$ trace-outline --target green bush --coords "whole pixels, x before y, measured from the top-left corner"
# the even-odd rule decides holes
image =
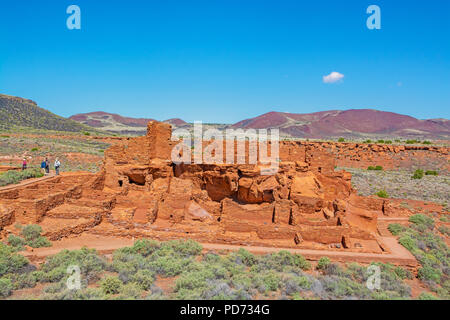
[[[8,237],[8,244],[15,248],[16,250],[21,251],[24,249],[25,241],[24,239],[15,235],[11,234]]]
[[[107,263],[104,259],[97,255],[97,252],[93,249],[83,248],[80,250],[63,250],[57,254],[46,258],[46,262],[41,267],[39,271],[40,273],[38,277],[39,281],[44,282],[57,282],[68,276],[67,269],[70,266],[75,265],[79,266],[84,279],[95,279],[101,271],[105,270],[107,266]]]
[[[141,298],[143,290],[142,289],[137,283],[129,283],[120,287],[120,294],[119,299],[132,300],[138,299]]]
[[[429,141],[423,141],[422,143],[426,145],[430,145],[433,143]]]
[[[372,170],[381,171],[383,170],[383,167],[378,165],[376,166],[370,166],[366,169],[368,170]]]
[[[316,269],[320,270],[324,270],[331,262],[329,258],[327,257],[321,257],[318,261],[318,263],[316,267]]]
[[[395,236],[399,235],[404,229],[405,228],[401,225],[396,223],[394,224],[389,224],[388,229],[391,233]]]
[[[38,225],[32,224],[31,224],[23,227],[22,232],[21,232],[24,237],[26,241],[31,241],[37,238],[41,235],[42,229],[42,227]]]
[[[113,276],[108,276],[100,280],[99,284],[105,294],[118,294],[120,291],[123,285],[122,281],[117,277]]]
[[[407,249],[410,251],[414,251],[417,247],[416,245],[416,241],[409,236],[408,235],[404,235],[399,238],[398,242],[402,245]]]
[[[266,291],[275,291],[280,287],[281,283],[281,278],[279,274],[274,271],[270,270],[263,273],[259,274],[255,277],[256,282],[261,282],[261,283]]]
[[[16,184],[23,180],[42,177],[43,175],[42,171],[38,168],[32,168],[21,171],[19,171],[11,170],[4,173],[0,174],[0,186],[4,186],[12,184]]]
[[[342,137],[338,139],[338,142],[345,142],[345,138],[342,138]]]
[[[22,233],[21,231],[23,237],[25,238],[26,244],[34,248],[47,247],[48,247],[52,246],[51,242],[46,238],[41,236],[42,231],[42,227],[38,225],[31,224],[24,227],[23,226]]]
[[[200,254],[202,250],[202,246],[197,242],[193,240],[189,239],[190,240],[176,240],[168,241],[163,243],[162,248],[171,249],[179,255],[184,256],[195,256]]]
[[[154,252],[160,248],[160,243],[154,240],[142,239],[135,241],[135,242],[132,248],[133,248],[133,252],[137,253],[145,257],[150,255]]]
[[[435,297],[435,296],[430,293],[426,292],[422,292],[418,297],[418,300],[437,300],[439,299]]]
[[[389,197],[388,193],[384,190],[381,190],[377,192],[376,195],[381,198],[387,198]]]
[[[385,144],[392,144],[392,141],[391,140],[387,140],[386,139]]]
[[[409,222],[413,223],[417,225],[423,225],[428,227],[432,227],[434,225],[434,221],[432,218],[422,214],[416,214],[409,217]]]
[[[11,295],[13,287],[11,280],[4,278],[0,278],[0,297],[6,298],[7,297]]]
[[[386,142],[382,139],[378,140],[377,139],[377,143],[382,144]]]
[[[410,178],[415,179],[422,179],[424,175],[424,171],[421,169],[417,169],[414,173],[412,177]]]
[[[242,262],[247,266],[253,266],[257,261],[256,257],[253,254],[246,250],[242,248],[241,248],[236,252],[236,256],[241,259]]]
[[[425,176],[426,175],[438,176],[438,172],[434,170],[428,170],[425,172]]]
[[[442,272],[438,269],[426,265],[419,269],[418,274],[418,278],[422,280],[430,280],[435,282],[436,283],[440,283]]]
[[[445,235],[448,236],[450,236],[450,228],[449,228],[446,226],[443,225],[438,228],[439,232],[440,232]]]
[[[0,277],[6,274],[11,273],[18,273],[21,269],[29,264],[29,261],[23,256],[15,252],[15,249],[0,242]]]
[[[363,142],[364,143],[372,143],[372,140],[368,139]]]
[[[150,289],[155,279],[155,273],[147,269],[142,269],[137,272],[137,273],[133,275],[131,281],[137,283],[142,290],[146,290],[146,291]]]

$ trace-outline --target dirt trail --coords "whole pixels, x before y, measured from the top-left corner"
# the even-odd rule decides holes
[[[201,243],[205,251],[234,251],[243,248],[255,254],[264,254],[277,252],[281,250],[286,250],[292,253],[300,254],[310,260],[317,260],[324,256],[330,257],[333,261],[369,263],[375,261],[413,267],[417,267],[417,261],[407,250],[397,243],[396,239],[391,237],[382,237],[382,241],[389,247],[392,253],[377,254],[373,253],[346,252],[342,251],[281,248],[256,246],[243,246],[207,243]],[[101,253],[108,254],[119,248],[133,245],[135,239],[100,236],[89,234],[83,234],[79,237],[67,238],[54,242],[51,248],[40,248],[25,252],[22,254],[32,260],[39,261],[47,256],[56,254],[64,249],[75,250],[85,247],[94,248]]]

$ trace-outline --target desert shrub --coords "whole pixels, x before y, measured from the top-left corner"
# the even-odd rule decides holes
[[[383,167],[378,165],[376,166],[370,166],[366,169],[368,170],[372,170],[381,171],[383,170]]]
[[[382,144],[385,143],[385,140],[381,139],[377,140],[377,144],[378,143]]]
[[[25,238],[26,244],[34,248],[46,247],[50,247],[52,245],[50,241],[46,238],[41,236],[42,231],[42,227],[38,225],[32,224],[23,227],[21,233],[24,238]]]
[[[52,245],[52,243],[45,237],[40,236],[32,241],[27,242],[27,245],[34,248],[49,247],[53,246]]]
[[[3,298],[10,296],[12,292],[13,286],[11,280],[4,278],[0,278],[0,297],[4,297]]]
[[[256,282],[260,281],[266,291],[275,291],[280,287],[281,281],[281,276],[277,273],[274,271],[270,270],[270,271],[265,272],[258,274],[257,274],[255,278]]]
[[[434,170],[428,170],[425,172],[425,176],[426,175],[438,176],[438,172]]]
[[[438,300],[438,298],[436,298],[433,294],[425,292],[423,292],[418,296],[418,300]]]
[[[72,291],[73,296],[72,299],[75,300],[104,300],[108,298],[104,293],[102,289],[103,288],[87,288],[80,290]]]
[[[342,138],[342,137],[338,139],[338,142],[345,142],[345,138]]]
[[[136,283],[131,282],[120,287],[120,294],[118,298],[118,299],[125,300],[133,300],[141,298],[143,290],[142,289],[137,283]]]
[[[383,198],[388,198],[389,196],[387,192],[385,192],[387,191],[383,189],[383,190],[378,191],[376,194],[378,197]]]
[[[153,283],[155,279],[155,274],[151,271],[146,269],[142,269],[132,276],[131,281],[139,285],[139,287],[143,290],[149,290]]]
[[[242,248],[241,248],[235,253],[236,257],[240,259],[244,265],[249,266],[250,266],[254,265],[257,261],[257,259],[253,254],[246,250]]]
[[[156,273],[166,277],[172,277],[178,275],[184,271],[191,263],[193,259],[187,258],[183,258],[171,255],[173,256],[162,256],[151,262],[150,263],[151,270],[154,270]]]
[[[197,242],[190,239],[188,240],[175,240],[164,242],[161,247],[163,249],[171,249],[176,253],[179,255],[187,257],[192,256],[196,256],[200,254],[202,250],[202,246]]]
[[[387,140],[386,139],[385,144],[392,144],[392,141],[391,140]]]
[[[409,222],[413,223],[417,225],[423,225],[428,227],[432,227],[434,224],[434,222],[432,218],[422,214],[416,214],[409,217]]]
[[[372,140],[370,139],[368,139],[363,142],[364,143],[372,143]]]
[[[422,144],[429,145],[431,145],[433,143],[429,141],[423,141]]]
[[[22,238],[12,234],[10,234],[7,240],[9,245],[13,247],[18,251],[21,251],[25,248],[23,247],[25,244],[25,240]]]
[[[135,241],[135,242],[132,248],[133,248],[133,252],[137,253],[145,257],[150,255],[160,248],[160,243],[154,240],[142,239]]]
[[[395,275],[401,279],[412,279],[412,273],[410,271],[398,266],[394,268],[394,273],[397,274]]]
[[[327,257],[321,257],[318,262],[317,267],[316,265],[316,269],[320,270],[324,270],[331,262],[329,258]]]
[[[19,171],[11,170],[4,173],[0,174],[0,186],[5,186],[11,184],[16,184],[23,180],[25,180],[31,178],[36,178],[41,177],[44,175],[43,174],[39,168],[31,168],[21,171]]]
[[[418,278],[422,280],[430,280],[436,282],[434,283],[439,283],[441,279],[442,273],[439,269],[433,267],[428,265],[424,266],[418,270]]]
[[[289,251],[283,250],[276,253],[269,254],[262,256],[258,257],[258,261],[256,265],[255,264],[253,270],[257,271],[270,270],[274,270],[280,272],[284,270],[295,268],[306,270],[310,269],[310,264],[303,256],[296,254],[291,254]]]
[[[191,272],[183,273],[175,282],[175,291],[178,291],[182,289],[193,290],[199,288],[205,287],[206,285],[206,281],[208,278],[212,278],[212,274],[197,272],[193,271],[195,272]]]
[[[414,251],[417,248],[416,241],[409,236],[408,235],[404,235],[399,238],[398,242],[402,245],[407,249],[410,251]]]
[[[365,299],[370,297],[371,293],[369,289],[364,284],[357,282],[345,277],[333,276],[325,276],[320,278],[322,284],[324,289],[327,293],[329,298],[346,298],[351,297]]]
[[[26,241],[34,240],[40,236],[42,231],[42,227],[38,225],[32,224],[31,224],[23,227],[22,231],[22,235],[23,235]]]
[[[120,291],[123,285],[122,281],[117,277],[115,276],[106,276],[99,281],[100,286],[105,294],[118,294]]]
[[[439,232],[440,232],[445,235],[448,236],[450,236],[450,228],[449,228],[446,226],[443,225],[438,228]]]
[[[405,143],[408,144],[413,144],[420,143],[420,141],[412,139],[408,140],[407,139]]]
[[[393,224],[389,224],[388,229],[392,234],[392,235],[396,236],[400,234],[404,229],[404,227],[400,224],[395,223]]]
[[[310,289],[312,285],[312,281],[306,276],[291,276],[283,279],[283,285],[282,283],[283,288],[283,292],[287,295],[290,296],[301,291],[308,290]]]
[[[11,247],[0,242],[0,277],[6,274],[11,273],[15,273],[19,272],[29,265],[29,261],[21,255],[16,253],[14,248]]]
[[[40,282],[57,282],[70,276],[68,269],[69,266],[78,266],[83,277],[87,281],[96,280],[100,272],[106,269],[107,263],[103,258],[98,255],[95,249],[82,248],[81,250],[75,250],[71,251],[67,250],[63,250],[57,254],[46,258],[46,262],[41,266],[38,278]]]
[[[422,179],[424,175],[424,171],[421,169],[417,169],[414,173],[412,177],[410,178],[415,179]]]

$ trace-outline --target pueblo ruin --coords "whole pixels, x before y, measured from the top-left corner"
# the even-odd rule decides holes
[[[125,139],[106,150],[102,169],[98,174],[81,173],[59,176],[34,184],[7,189],[0,192],[0,237],[5,237],[13,231],[14,224],[36,223],[42,226],[46,237],[54,241],[84,233],[109,236],[133,238],[143,237],[161,240],[176,239],[193,239],[201,242],[234,245],[329,250],[372,253],[389,253],[389,248],[384,244],[378,228],[377,218],[394,214],[395,208],[388,200],[358,196],[351,184],[351,174],[344,171],[335,171],[335,147],[329,145],[304,141],[281,141],[279,153],[279,171],[272,175],[261,175],[260,164],[176,164],[171,161],[171,152],[175,142],[171,140],[171,125],[150,121],[146,136]]]

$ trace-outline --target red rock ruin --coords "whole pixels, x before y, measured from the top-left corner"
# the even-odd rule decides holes
[[[56,240],[72,235],[84,233],[122,237],[147,237],[162,240],[184,238],[190,238],[203,242],[244,245],[333,250],[377,253],[390,252],[384,244],[377,229],[377,216],[389,215],[389,210],[395,210],[386,200],[360,197],[351,186],[351,175],[344,171],[335,171],[336,160],[333,146],[327,143],[299,142],[280,142],[280,159],[278,172],[273,175],[261,175],[260,164],[174,164],[170,159],[172,148],[177,142],[171,141],[171,125],[150,121],[147,136],[123,140],[106,151],[102,170],[97,174],[71,174],[48,179],[39,183],[0,191],[0,237],[14,231],[13,224],[39,223],[49,239]]]

